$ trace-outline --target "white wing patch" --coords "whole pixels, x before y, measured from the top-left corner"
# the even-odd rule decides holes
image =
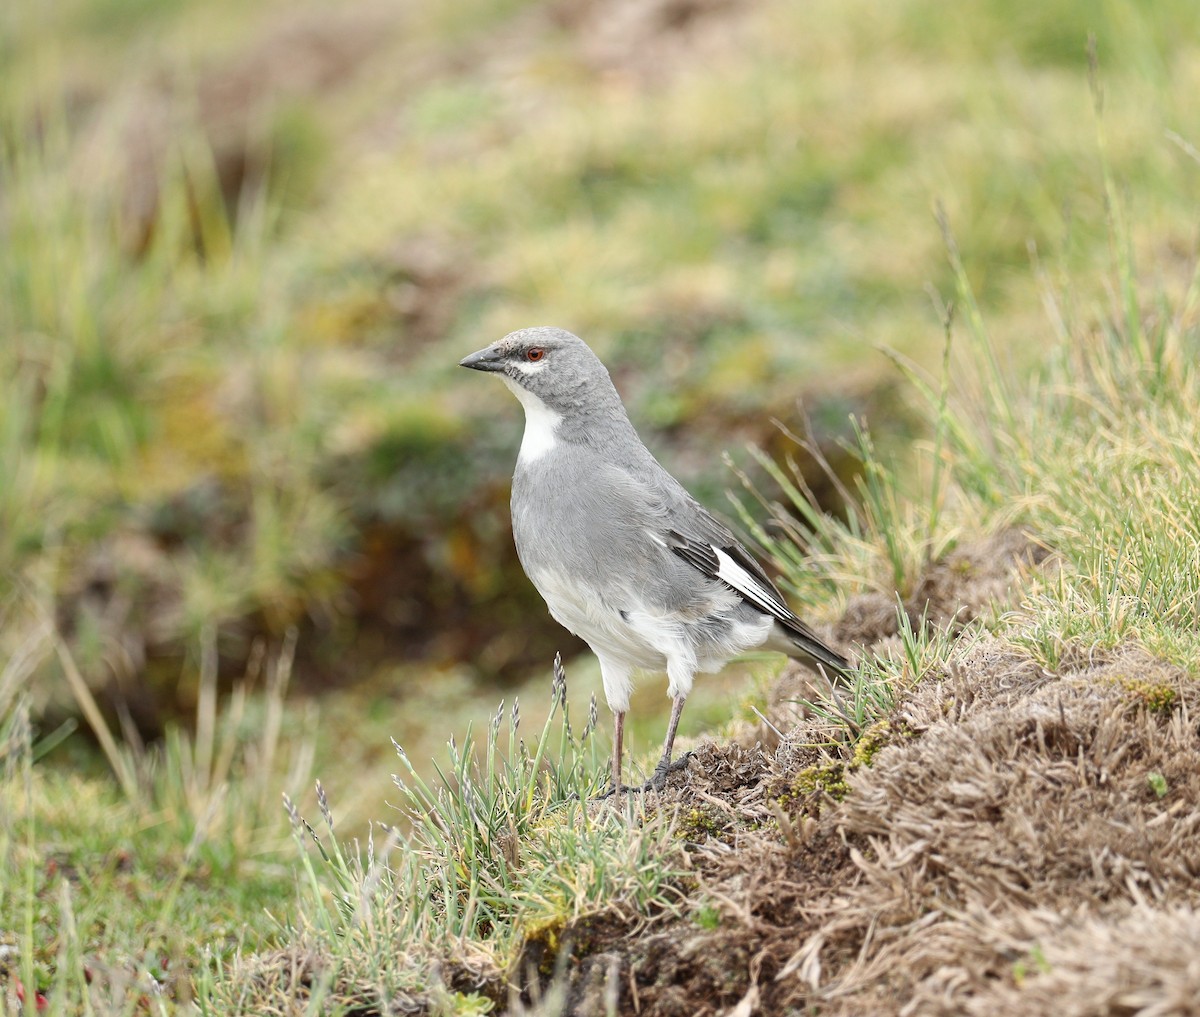
[[[715,575],[760,609],[770,614],[777,614],[779,610],[788,610],[771,589],[765,587],[758,579],[737,563],[720,548],[709,545],[716,558],[718,565]]]

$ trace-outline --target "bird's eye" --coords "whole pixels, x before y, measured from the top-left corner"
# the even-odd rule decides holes
[[[542,360],[545,355],[545,349],[538,347],[533,347],[527,350],[526,355],[527,360],[531,362],[537,362]]]

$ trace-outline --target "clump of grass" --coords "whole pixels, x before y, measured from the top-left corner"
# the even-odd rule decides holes
[[[1082,319],[1073,310],[1075,298],[1043,280],[1052,336],[1045,362],[1021,385],[1009,376],[989,337],[948,224],[943,221],[960,304],[967,307],[968,337],[956,340],[958,368],[947,388],[951,359],[947,351],[941,383],[924,382],[914,369],[906,369],[925,405],[933,440],[930,469],[901,469],[879,457],[866,428],[857,427],[854,449],[862,464],[862,479],[842,521],[817,511],[794,463],[775,464],[759,452],[758,460],[785,493],[787,505],[766,502],[771,524],[758,526],[743,506],[739,508],[754,537],[780,562],[791,589],[810,603],[864,585],[905,595],[924,565],[943,554],[964,530],[978,532],[1002,526],[1019,526],[1053,551],[1057,567],[1026,577],[1021,608],[988,622],[1052,672],[1072,659],[1128,643],[1140,644],[1156,656],[1194,671],[1200,650],[1200,423],[1194,407],[1200,403],[1200,266],[1180,293],[1144,295],[1120,197],[1110,182],[1113,305]],[[885,691],[921,675],[955,648],[949,636],[913,631],[901,613],[902,664],[864,663]],[[797,437],[803,450],[821,459],[815,442]]]
[[[404,771],[393,778],[400,795],[397,822],[373,827],[365,845],[339,841],[326,791],[318,784],[317,800],[325,831],[319,835],[289,798],[284,800],[298,837],[314,842],[317,858],[305,850],[302,860],[309,886],[295,937],[314,941],[333,958],[320,997],[344,998],[347,993],[429,993],[438,988],[429,964],[452,955],[499,993],[499,977],[530,936],[557,949],[556,931],[571,919],[612,908],[642,914],[672,910],[682,898],[673,817],[649,812],[634,795],[605,802],[588,801],[604,786],[608,767],[595,738],[597,717],[594,697],[583,729],[575,731],[569,712],[564,669],[556,658],[549,711],[543,727],[529,742],[521,735],[520,704],[500,705],[478,744],[472,731],[448,744],[446,765],[435,764],[433,779],[425,778],[397,743],[396,750]]]
[[[123,738],[109,730],[85,683],[77,683],[86,716],[109,749],[114,780],[89,778],[53,765],[65,730],[40,733],[31,717],[26,687],[53,637],[44,637],[11,658],[0,674],[0,926],[16,934],[0,964],[0,980],[43,996],[54,1012],[133,1013],[155,997],[169,1013],[189,1005],[196,983],[237,953],[248,936],[267,943],[276,925],[266,912],[292,886],[285,869],[271,860],[287,840],[287,825],[272,806],[280,782],[292,788],[305,781],[312,752],[311,731],[284,747],[285,693],[291,666],[291,647],[269,660],[262,650],[254,658],[266,673],[265,692],[253,694],[253,672],[224,703],[218,700],[213,655],[202,650],[200,704],[194,731],[169,730],[160,746],[144,747],[130,727]]]

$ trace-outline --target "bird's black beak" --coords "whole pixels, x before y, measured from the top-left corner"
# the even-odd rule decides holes
[[[489,347],[471,354],[459,362],[460,366],[481,371],[494,372],[503,370],[505,358],[495,349]]]

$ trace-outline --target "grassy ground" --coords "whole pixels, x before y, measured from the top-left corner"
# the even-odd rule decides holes
[[[5,380],[0,425],[0,1013],[40,989],[51,1012],[361,1012],[408,1003],[437,1012],[574,1008],[690,1012],[793,1005],[833,1011],[939,998],[938,970],[962,970],[957,1003],[985,1014],[1108,989],[1153,1004],[1187,989],[1183,962],[1154,980],[1128,943],[1189,942],[1196,894],[1181,824],[1195,807],[1194,743],[1197,541],[1194,239],[1197,33],[1192,5],[1054,4],[1017,16],[999,3],[952,14],[926,3],[686,6],[466,3],[438,12],[93,2],[16,5],[0,12],[0,365]],[[703,765],[662,800],[584,809],[608,749],[588,722],[589,664],[569,664],[570,734],[547,671],[501,690],[479,675],[524,672],[560,640],[511,566],[502,491],[519,428],[517,409],[452,377],[460,355],[533,320],[583,331],[609,359],[637,420],[671,464],[713,500],[728,482],[714,451],[727,446],[787,501],[790,447],[767,424],[804,393],[820,455],[845,434],[863,463],[843,521],[747,499],[747,523],[784,569],[797,603],[866,651],[847,744],[793,702],[805,689],[755,663],[750,694],[710,686],[685,735],[739,712]],[[979,844],[1014,828],[1039,830],[1005,863],[1023,879],[983,878],[978,856],[923,855],[910,833],[932,820],[918,809],[890,828],[869,804],[953,800]],[[1163,863],[1094,831],[1096,881],[1072,896],[1084,858],[1045,840],[1109,808],[1132,815]],[[1009,732],[1026,756],[954,754],[937,792],[923,799],[903,778],[933,744],[987,746],[996,703],[1028,725]],[[1052,818],[978,776],[1009,767],[1063,788],[1065,761],[1107,745]],[[1005,891],[1032,912],[1006,911],[968,943],[969,915]],[[944,883],[913,882],[902,906],[882,888],[926,859]],[[949,947],[924,968],[905,937],[936,925]],[[776,912],[737,887],[810,887]],[[649,688],[639,703],[642,750],[658,736]],[[1103,66],[1090,95],[1084,40],[1092,30]],[[1110,980],[1086,954],[1133,957]],[[1054,914],[1081,913],[1078,930],[1033,914],[1038,899]],[[945,317],[952,317],[949,375],[938,373]],[[1102,809],[1090,795],[1110,773],[1117,797]],[[745,440],[772,442],[759,464],[740,452]],[[442,776],[424,762],[453,735]],[[871,418],[859,438],[843,423],[852,408]],[[882,939],[853,918],[877,907]],[[841,907],[842,924],[802,924]],[[314,772],[333,800],[312,803]],[[278,794],[299,803],[291,828]]]

